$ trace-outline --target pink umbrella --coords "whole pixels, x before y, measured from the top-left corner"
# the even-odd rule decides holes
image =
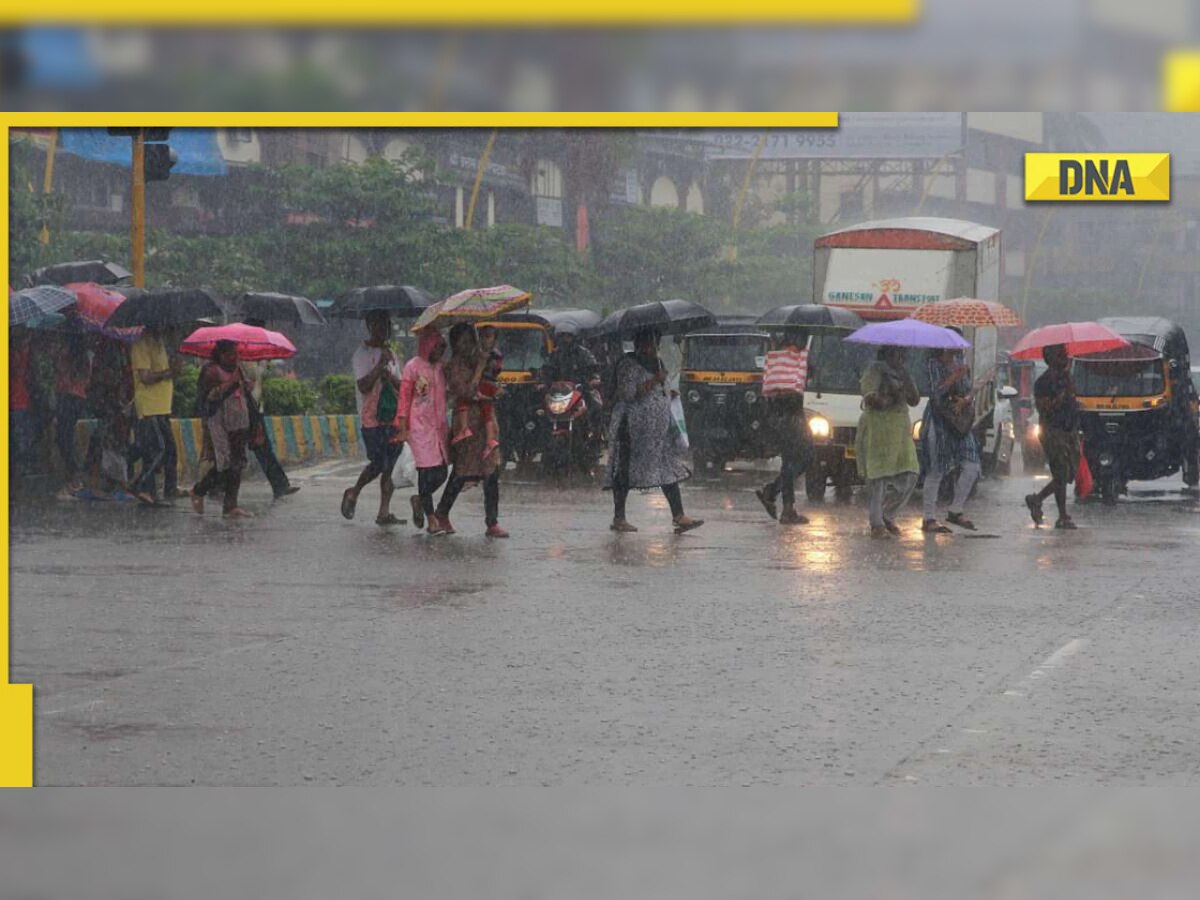
[[[259,327],[239,323],[219,326],[210,326],[199,328],[185,339],[179,349],[182,353],[202,357],[211,357],[217,341],[231,341],[236,344],[239,358],[249,361],[290,358],[296,354],[296,347],[282,334]]]
[[[1128,347],[1130,342],[1113,330],[1096,322],[1069,322],[1037,328],[1025,335],[1016,345],[1010,355],[1013,359],[1041,359],[1044,347],[1056,345],[1065,345],[1069,356],[1073,357]]]
[[[113,327],[107,325],[108,320],[126,298],[123,294],[98,283],[69,283],[64,287],[73,293],[77,299],[76,305],[69,313],[86,330],[124,341],[135,341],[143,332],[142,326],[124,327]]]

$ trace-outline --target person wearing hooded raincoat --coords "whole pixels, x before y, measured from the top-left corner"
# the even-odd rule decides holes
[[[416,355],[405,363],[401,378],[398,414],[401,440],[406,441],[412,453],[417,471],[418,493],[410,497],[414,526],[424,527],[428,518],[428,529],[431,534],[444,533],[435,513],[433,495],[447,479],[448,467],[446,385],[442,359],[447,342],[435,328],[421,329]]]

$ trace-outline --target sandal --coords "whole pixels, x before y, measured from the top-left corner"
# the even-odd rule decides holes
[[[768,515],[773,519],[778,519],[778,513],[774,500],[768,496],[763,488],[755,489],[755,495],[765,509]]]
[[[683,517],[674,521],[675,531],[676,534],[682,534],[695,529],[703,525],[705,520],[699,519],[694,519]]]
[[[346,490],[343,495],[340,508],[342,516],[348,520],[353,520],[356,508],[357,498],[353,493],[353,488]]]
[[[458,434],[452,437],[451,445],[456,445],[461,442],[470,439],[475,435],[473,433],[469,428]]]
[[[424,511],[421,503],[421,499],[419,495],[412,495],[410,498],[410,505],[412,512],[412,520],[415,527],[419,529],[424,527],[425,523]]]
[[[891,539],[891,534],[885,526],[871,526],[870,535],[872,539]]]
[[[485,461],[498,449],[500,445],[498,441],[489,441],[484,450],[481,458]]]
[[[397,517],[393,513],[389,513],[385,516],[381,517],[377,517],[375,521],[377,525],[381,526],[400,525],[407,524],[406,521]]]
[[[198,514],[203,514],[205,506],[204,505],[206,499],[202,496],[193,492],[190,496],[192,508]]]
[[[797,513],[794,509],[790,509],[785,507],[778,520],[781,525],[804,525],[809,524],[809,519],[802,514]]]
[[[1064,517],[1057,520],[1055,527],[1056,529],[1069,530],[1077,530],[1078,527],[1070,517]]]
[[[977,530],[975,524],[962,513],[949,512],[947,515],[947,521],[961,528],[972,531]]]
[[[231,519],[242,518],[254,518],[254,514],[239,507],[237,507],[227,512],[223,513],[223,517]]]
[[[610,526],[611,531],[622,533],[630,533],[637,532],[639,528],[624,520],[615,520]]]
[[[884,519],[884,527],[888,533],[894,536],[901,536],[902,532],[895,522],[890,520]]]
[[[428,520],[427,533],[431,536],[444,536],[446,532],[443,527],[440,520],[436,514],[430,514]]]
[[[145,506],[153,507],[158,505],[158,503],[153,495],[145,492],[139,492],[134,495],[139,503]]]
[[[947,534],[952,533],[951,529],[934,519],[925,519],[922,524],[921,528],[923,532],[928,533]]]

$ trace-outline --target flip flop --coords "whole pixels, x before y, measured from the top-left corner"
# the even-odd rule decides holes
[[[952,524],[967,530],[973,531],[977,530],[976,525],[962,514],[948,513],[947,517],[947,521]]]
[[[926,533],[945,534],[951,534],[952,530],[935,519],[924,520],[921,527],[922,531]]]
[[[352,520],[355,514],[357,498],[353,496],[353,489],[347,489],[343,495],[340,509],[342,516],[348,520]]]
[[[631,533],[639,531],[637,527],[626,521],[614,521],[610,526],[610,530],[619,533]]]
[[[703,525],[705,520],[699,519],[692,519],[685,523],[675,523],[675,534],[682,534],[695,529]]]
[[[386,517],[376,517],[376,524],[381,526],[400,525],[407,524],[406,521],[397,517],[393,514],[389,513]]]

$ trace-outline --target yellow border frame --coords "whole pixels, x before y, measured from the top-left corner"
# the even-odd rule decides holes
[[[521,112],[473,113],[158,113],[0,113],[0,130],[4,145],[0,149],[0,207],[4,209],[0,231],[6,250],[0,263],[0,271],[8,281],[9,131],[14,128],[170,126],[176,127],[395,128],[495,128],[518,129],[543,128],[836,128],[839,122],[837,112],[714,113],[600,112],[527,113]],[[0,419],[0,533],[3,537],[0,564],[0,786],[33,786],[33,685],[9,683],[9,424],[7,414]],[[0,364],[7,374],[8,331],[7,306],[0,329]],[[0,400],[7,410],[8,374],[0,387]],[[737,7],[738,17],[744,17],[744,7]]]
[[[920,0],[751,0],[739,4],[709,0],[661,0],[655,5],[636,0],[586,0],[572,4],[547,4],[532,0],[510,0],[506,4],[487,0],[460,0],[456,4],[382,3],[377,0],[356,0],[335,4],[306,0],[267,0],[253,5],[235,0],[213,0],[201,7],[178,4],[150,4],[142,0],[110,0],[102,4],[80,0],[54,0],[51,4],[34,0],[8,0],[0,17],[0,25],[49,24],[164,25],[174,26],[213,25],[331,26],[376,25],[410,26],[587,25],[675,25],[782,23],[814,25],[901,25],[913,22],[918,17]]]

